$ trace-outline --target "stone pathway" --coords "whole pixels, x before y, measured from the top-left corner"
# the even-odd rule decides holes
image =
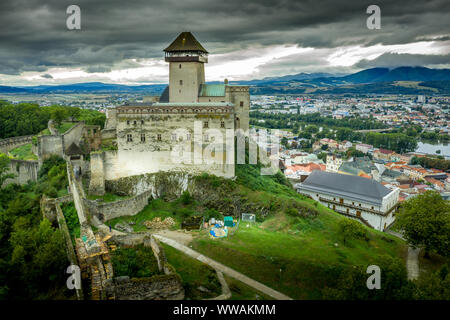
[[[418,279],[420,270],[419,267],[419,259],[418,259],[420,251],[420,247],[415,249],[413,247],[409,246],[408,247],[408,252],[406,264],[408,278],[409,280],[413,280]],[[399,238],[403,240],[405,240],[402,234],[388,229],[386,232]]]
[[[270,288],[265,285],[250,278],[212,259],[207,257],[172,239],[170,239],[159,234],[153,235],[162,242],[202,262],[227,275],[242,282],[247,285],[277,300],[291,300],[293,299],[277,291]]]
[[[154,234],[158,234],[165,237],[176,241],[177,242],[187,246],[193,240],[193,236],[189,232],[177,230],[172,230],[162,229],[164,230],[159,230],[154,233]]]
[[[226,280],[225,280],[222,272],[216,269],[216,273],[219,281],[221,285],[222,290],[222,294],[214,298],[207,300],[226,300],[230,298],[231,298],[232,295],[227,283]]]
[[[419,275],[419,261],[418,257],[420,252],[420,248],[415,249],[411,247],[408,247],[407,268],[408,280],[413,280],[418,279]]]

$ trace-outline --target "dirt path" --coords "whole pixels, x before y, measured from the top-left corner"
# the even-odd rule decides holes
[[[190,233],[182,231],[162,230],[158,230],[155,234],[163,236],[170,239],[174,240],[183,245],[188,246],[189,244],[193,239],[193,237]]]
[[[417,279],[419,276],[419,258],[420,248],[418,248],[414,249],[413,247],[409,246],[408,247],[408,252],[406,264],[408,279],[411,280]],[[405,240],[401,233],[396,232],[388,229],[386,232],[399,238],[403,240]]]

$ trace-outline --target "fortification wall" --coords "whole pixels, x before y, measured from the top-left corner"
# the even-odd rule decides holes
[[[9,183],[25,184],[29,181],[37,181],[38,175],[39,165],[38,161],[26,160],[11,159],[9,166],[9,172],[14,174],[16,176],[12,179],[7,179],[4,183],[4,185],[11,184]]]
[[[100,152],[94,152],[90,154],[90,175],[89,194],[96,195],[103,195],[105,192],[105,181],[104,158],[104,154]]]
[[[44,135],[42,136],[38,136],[38,158],[42,161],[48,158],[52,155],[56,155],[62,157],[63,157],[63,153],[64,147],[63,139],[61,135]]]
[[[105,129],[101,131],[101,135],[102,139],[112,139],[116,138],[116,130],[115,128],[113,129]]]
[[[11,150],[19,146],[26,144],[31,143],[33,135],[28,135],[30,136],[24,136],[14,137],[3,139],[0,140],[0,153],[4,153],[6,154]]]
[[[85,126],[85,122],[79,122],[62,135],[63,137],[63,150],[65,150],[73,143],[79,145],[83,135],[83,131]]]
[[[119,277],[105,281],[105,290],[107,296],[114,296],[116,300],[180,300],[184,299],[184,290],[180,278],[173,268],[168,263],[163,249],[158,240],[148,233],[140,233],[142,234],[121,235],[113,237],[113,241],[122,245],[129,246],[133,246],[141,244],[152,249],[158,264],[159,270],[164,272],[164,275],[159,275],[148,278],[139,278]]]
[[[118,179],[105,181],[106,190],[117,194],[136,195],[149,191],[151,196],[156,199],[164,196],[175,197],[179,197],[187,189],[192,177],[190,174],[182,171],[174,171],[170,172],[162,172],[125,177]]]
[[[56,219],[56,215],[55,206],[64,203],[73,201],[73,198],[71,194],[70,194],[57,198],[48,198],[47,196],[43,195],[41,198],[40,202],[41,214],[42,212],[44,218],[48,219],[49,221],[54,222]]]
[[[106,111],[106,117],[105,130],[108,129],[113,129],[115,132],[116,126],[116,119],[117,111],[115,107],[111,108],[107,108]]]
[[[75,176],[74,176],[72,164],[67,160],[67,174],[69,182],[69,186],[71,193],[73,197],[75,207],[77,212],[80,225],[83,226],[87,225],[87,213],[88,213],[83,200],[85,197],[84,191],[82,187],[80,182],[76,180]]]
[[[113,279],[110,281],[106,281],[105,288],[107,295],[114,296],[116,300],[180,300],[184,299],[184,290],[179,279],[179,276],[175,274],[164,275],[147,278],[136,278],[122,277]]]
[[[148,203],[149,198],[152,196],[152,190],[149,190],[132,198],[128,199],[121,200],[113,202],[99,203],[93,200],[83,199],[85,205],[89,210],[91,214],[97,216],[98,219],[103,222],[119,217],[124,216],[131,216],[136,214],[142,210]]]
[[[109,151],[105,152],[104,163],[105,180],[112,180],[120,178],[148,173],[156,173],[162,171],[168,172],[177,171],[183,171],[192,174],[200,174],[205,172],[227,178],[232,178],[235,174],[235,166],[232,164],[186,164],[182,163],[178,164],[172,162],[172,151],[136,151],[130,150],[128,151]]]

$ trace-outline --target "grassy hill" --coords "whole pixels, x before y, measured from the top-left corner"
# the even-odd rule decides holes
[[[330,290],[340,290],[341,276],[357,272],[354,286],[366,294],[366,268],[370,265],[387,266],[386,273],[393,265],[399,274],[395,281],[401,285],[406,281],[405,262],[407,247],[404,241],[361,225],[366,234],[366,238],[344,240],[340,230],[339,222],[347,219],[313,200],[297,193],[289,182],[281,172],[270,176],[261,176],[260,165],[236,165],[236,180],[226,179],[206,174],[194,177],[188,189],[190,193],[187,199],[168,196],[152,200],[141,212],[134,216],[117,218],[109,222],[113,225],[122,221],[126,222],[135,221],[133,227],[136,232],[145,230],[141,222],[157,217],[164,218],[171,217],[177,222],[174,228],[178,229],[182,220],[190,216],[197,216],[221,218],[226,215],[232,215],[237,218],[243,213],[255,213],[257,222],[252,224],[241,221],[238,230],[227,238],[211,239],[208,229],[193,233],[192,248],[222,263],[295,299],[318,299],[327,298]],[[173,261],[179,259],[172,253],[171,264],[181,265]],[[187,280],[182,277],[186,281],[192,281],[193,275],[186,273]],[[385,294],[380,298],[392,297]],[[366,298],[375,298],[375,294]],[[347,292],[345,298],[350,298]]]
[[[239,165],[237,169],[237,178],[234,192],[238,193],[255,208],[268,208],[263,218],[257,211],[244,211],[258,214],[257,223],[253,224],[241,222],[239,229],[234,235],[224,239],[211,239],[206,231],[194,239],[192,245],[194,249],[296,299],[322,299],[324,289],[336,286],[336,280],[340,274],[355,267],[367,268],[371,264],[379,265],[387,256],[398,262],[403,268],[407,248],[403,241],[391,236],[366,227],[368,240],[352,239],[344,244],[338,225],[339,221],[346,218],[319,204],[314,201],[296,193],[282,175],[266,176],[259,176],[259,166]]]

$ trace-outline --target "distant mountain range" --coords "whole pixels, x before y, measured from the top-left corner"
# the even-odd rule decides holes
[[[251,85],[251,94],[298,94],[302,93],[315,94],[364,94],[368,93],[391,94],[450,94],[450,69],[433,69],[422,67],[399,67],[394,69],[384,68],[377,68],[367,69],[350,75],[322,73],[302,73],[277,77],[270,77],[258,80],[240,81],[231,81],[230,84]],[[0,93],[30,94],[69,93],[141,93],[147,95],[157,95],[162,93],[167,84],[141,85],[131,85],[109,84],[97,82],[62,85],[47,85],[19,87],[0,86]]]

